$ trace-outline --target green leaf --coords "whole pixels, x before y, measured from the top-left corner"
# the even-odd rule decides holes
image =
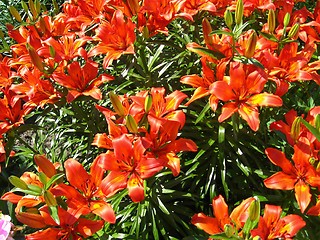
[[[60,220],[58,214],[58,210],[57,206],[50,206],[52,207],[48,207],[49,212],[53,220],[59,225],[60,225]]]
[[[309,131],[316,137],[319,142],[320,140],[320,131],[314,127],[302,118],[301,119],[302,123],[306,126]]]
[[[195,124],[196,124],[202,120],[206,113],[210,108],[210,104],[208,102],[206,105],[200,113],[198,117],[195,122]]]
[[[263,32],[259,32],[260,35],[266,39],[274,42],[279,42],[279,40],[272,34],[267,33]]]
[[[212,31],[209,35],[209,36],[219,34],[223,34],[233,37],[233,33],[228,31],[219,30],[216,30]]]
[[[211,49],[196,47],[194,47],[194,49],[203,53],[217,60],[220,60],[226,57],[225,55],[220,52],[211,50]]]
[[[45,186],[45,190],[48,190],[51,186],[53,184],[58,180],[64,176],[64,175],[63,173],[59,173],[51,177]]]
[[[238,240],[242,238],[235,236],[227,237],[225,233],[219,233],[217,234],[211,235],[210,238],[215,239],[223,239],[234,240]]]

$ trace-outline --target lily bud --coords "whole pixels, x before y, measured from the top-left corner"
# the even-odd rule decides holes
[[[37,14],[40,14],[41,10],[41,5],[39,0],[36,0],[34,1],[35,7]]]
[[[250,58],[252,58],[255,52],[256,45],[257,41],[257,35],[254,31],[249,37],[247,41],[245,52],[245,57]]]
[[[285,28],[287,27],[290,21],[290,16],[289,12],[287,12],[284,18],[284,20],[283,24]]]
[[[316,170],[319,174],[320,171],[320,160],[317,165]]]
[[[315,118],[315,128],[318,129],[320,128],[320,114],[317,114]]]
[[[29,9],[27,5],[24,1],[21,1],[21,5],[25,12],[28,13]]]
[[[234,230],[232,226],[233,225],[227,224],[225,224],[224,227],[224,231],[227,237],[229,237],[233,236],[234,232]]]
[[[11,176],[7,179],[9,179],[10,183],[14,186],[24,190],[27,190],[28,188],[27,184],[22,180],[19,178],[15,176]]]
[[[144,26],[142,32],[143,37],[146,39],[150,38],[149,37],[149,31],[147,26]]]
[[[21,17],[19,13],[13,6],[9,6],[9,10],[11,14],[18,22],[22,22],[22,21]]]
[[[300,24],[298,21],[290,30],[288,34],[288,37],[293,39],[297,39],[299,34],[300,28]]]
[[[291,129],[291,138],[295,141],[297,141],[298,138],[300,133],[301,127],[301,119],[298,117],[296,117],[292,124]]]
[[[268,19],[268,28],[270,33],[273,33],[275,29],[275,24],[276,20],[275,17],[275,13],[273,9],[271,9],[269,10]]]
[[[115,93],[111,91],[109,94],[109,97],[112,103],[114,109],[117,114],[123,117],[125,114],[122,103],[120,101],[118,97]]]
[[[239,25],[242,23],[243,15],[243,2],[242,0],[238,0],[237,3],[235,13],[235,22],[238,26]]]
[[[151,95],[148,95],[145,100],[145,113],[148,113],[152,107],[153,101]]]
[[[40,182],[45,185],[47,183],[47,179],[48,177],[42,172],[41,172],[38,174]]]
[[[50,56],[53,58],[55,58],[55,54],[56,54],[54,47],[50,45],[49,48]]]
[[[35,155],[34,158],[35,162],[40,169],[46,176],[50,178],[55,175],[57,174],[56,170],[53,164],[43,155]]]
[[[249,210],[249,220],[252,221],[256,220],[259,217],[260,213],[260,203],[258,199],[256,197],[255,200],[254,200],[250,203]]]
[[[40,24],[40,27],[43,33],[45,34],[49,31],[47,25],[45,21],[41,16],[39,20]],[[52,47],[51,44],[50,47]]]
[[[34,3],[32,0],[28,0],[30,1],[28,2],[30,11],[32,14],[34,19],[36,19],[36,18],[38,14]]]
[[[139,11],[140,8],[138,0],[127,0],[127,2],[131,11],[133,15],[136,15]]]
[[[226,10],[224,16],[225,22],[229,29],[233,28],[232,27],[233,22],[233,18],[232,14],[230,10]]]
[[[26,43],[26,47],[32,62],[41,72],[44,72],[44,64],[43,64],[42,60],[34,48],[28,43]]]
[[[126,125],[129,131],[133,133],[137,133],[138,131],[138,127],[137,123],[133,117],[131,116],[133,115],[128,114],[126,117]]]
[[[212,32],[212,28],[211,25],[208,20],[207,18],[204,18],[202,22],[203,29],[203,33],[204,39],[206,44],[211,45],[213,45],[213,41],[212,36],[210,36],[208,35]]]
[[[2,31],[0,29],[0,38],[3,39],[4,39],[4,35]]]
[[[57,0],[52,0],[52,1],[54,8],[54,13],[57,14],[59,13],[59,7],[56,1]]]
[[[57,202],[53,194],[49,191],[44,191],[43,196],[45,201],[48,206],[49,207],[53,207],[57,206]]]

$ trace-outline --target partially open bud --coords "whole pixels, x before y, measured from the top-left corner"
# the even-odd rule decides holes
[[[287,27],[290,21],[290,14],[291,13],[287,12],[284,18],[284,20],[283,24],[285,28]]]
[[[133,133],[137,133],[138,131],[138,127],[137,123],[133,117],[131,116],[133,115],[128,114],[126,117],[126,125],[129,131]]]
[[[297,39],[299,34],[300,28],[300,24],[298,21],[290,30],[288,34],[288,37],[293,39]]]
[[[212,29],[211,25],[208,20],[207,18],[204,18],[202,22],[203,30],[203,34],[205,42],[208,45],[213,45],[213,41],[212,36],[209,36],[209,35],[212,31]]]
[[[32,0],[28,0],[30,1],[28,2],[30,11],[32,14],[34,19],[36,19],[36,18],[38,14],[34,3]]]
[[[271,9],[269,10],[268,19],[268,28],[270,33],[273,33],[275,29],[276,18],[275,17],[275,13],[273,9]]]
[[[224,16],[225,22],[229,29],[233,28],[232,27],[233,22],[233,18],[232,14],[230,10],[226,10]]]
[[[32,62],[41,72],[44,72],[44,64],[43,64],[42,60],[34,48],[28,43],[26,43],[26,47]]]
[[[257,35],[254,31],[249,37],[247,41],[245,52],[245,57],[250,58],[252,58],[255,52],[255,50],[257,42]]]
[[[242,23],[243,15],[243,2],[242,0],[238,0],[237,3],[235,13],[235,22],[238,26],[239,25]]]
[[[298,117],[296,117],[292,124],[291,129],[291,138],[296,142],[299,137],[301,129],[301,119]]]
[[[53,194],[49,191],[45,191],[43,194],[44,199],[46,203],[49,207],[53,207],[57,206],[57,202]]]
[[[317,114],[315,118],[315,128],[318,129],[320,128],[320,114]]]
[[[127,0],[128,5],[133,15],[136,15],[139,11],[140,8],[138,0]]]
[[[21,17],[19,13],[13,6],[9,6],[9,10],[11,14],[18,22],[22,22],[22,21]]]
[[[11,176],[8,178],[11,184],[16,187],[24,190],[27,190],[28,188],[27,184],[22,180],[19,178],[15,176]]]
[[[153,101],[151,95],[148,95],[145,100],[145,113],[148,113],[152,107]]]
[[[259,199],[255,197],[255,201],[254,199],[250,204],[249,209],[249,220],[251,221],[255,221],[260,215],[260,204]]]
[[[40,169],[47,177],[51,178],[53,176],[57,174],[56,170],[53,164],[43,155],[35,155],[34,158],[35,162]]]
[[[227,237],[229,237],[233,236],[234,232],[234,230],[231,224],[225,224],[224,227],[224,231]]]
[[[125,113],[123,107],[123,106],[117,95],[113,92],[112,91],[109,93],[109,97],[112,103],[114,109],[117,114],[123,117],[124,115],[125,117]]]

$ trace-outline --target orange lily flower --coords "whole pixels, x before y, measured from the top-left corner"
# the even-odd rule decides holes
[[[306,225],[306,224],[300,216],[296,215],[290,215],[280,218],[282,210],[280,206],[276,206],[265,204],[264,217],[260,217],[258,227],[257,229],[251,230],[252,237],[259,236],[262,240],[283,239],[292,239],[298,231]]]
[[[213,198],[212,202],[213,208],[213,213],[215,217],[209,217],[202,213],[195,214],[191,219],[191,223],[211,235],[224,232],[224,227],[227,223],[238,229],[243,226],[249,216],[248,211],[250,204],[255,198],[249,198],[243,201],[239,206],[234,209],[229,216],[228,207],[223,197],[220,195],[217,197]]]
[[[101,90],[98,88],[102,83],[115,79],[111,76],[106,74],[100,75],[97,79],[98,69],[98,64],[92,61],[87,61],[84,67],[81,69],[79,62],[75,61],[67,66],[68,70],[68,75],[61,72],[55,72],[52,76],[55,81],[60,84],[70,89],[68,92],[67,99],[68,103],[69,103],[81,95],[90,96],[98,100],[102,100]]]
[[[116,11],[113,16],[110,22],[102,21],[100,25],[96,31],[96,36],[92,39],[99,41],[98,45],[91,49],[87,56],[90,57],[102,54],[106,54],[104,59],[103,66],[105,68],[111,64],[113,60],[119,59],[122,54],[134,54],[134,50],[135,32],[134,33],[135,25],[131,20],[125,21],[123,13],[120,11]]]
[[[34,233],[30,234],[26,236],[26,240],[38,240],[45,239],[49,240],[64,239],[78,240],[89,237],[102,228],[104,224],[103,220],[94,221],[83,218],[77,218],[62,208],[58,207],[58,213],[60,224],[58,224],[54,221],[50,215],[48,207],[46,206],[39,209],[40,214],[30,213],[20,213],[17,217],[19,221],[32,227],[37,228],[43,228],[47,226],[47,225],[52,226],[42,231],[38,231]]]
[[[226,103],[222,108],[222,112],[218,119],[220,123],[232,116],[235,112],[239,112],[240,116],[247,122],[252,130],[257,131],[260,123],[259,116],[258,107],[273,106],[282,106],[282,99],[278,96],[265,92],[261,93],[267,80],[265,72],[256,66],[245,69],[242,63],[236,62],[232,62],[230,65],[230,77],[225,76],[224,81],[219,81],[215,82],[210,85],[210,93],[214,95],[221,100],[226,102],[231,100],[231,102]]]
[[[110,223],[115,223],[116,219],[115,214],[110,204],[102,200],[94,200],[94,198],[104,198],[104,197],[100,189],[100,185],[103,177],[104,171],[98,164],[100,158],[96,158],[92,164],[89,175],[87,172],[79,162],[73,159],[69,159],[64,163],[67,180],[69,181],[70,185],[68,185],[61,183],[53,188],[51,191],[54,195],[59,196],[65,196],[68,198],[67,203],[69,208],[68,212],[76,214],[77,217],[81,215],[86,215],[91,212],[99,216],[104,220]]]
[[[314,167],[309,163],[310,158],[312,157],[311,153],[311,149],[309,145],[309,141],[305,138],[301,138],[298,143],[294,147],[294,154],[292,159],[295,164],[295,166],[286,158],[284,153],[276,149],[271,148],[267,148],[265,151],[270,161],[274,164],[281,167],[282,171],[279,172],[264,180],[265,186],[272,189],[291,190],[295,189],[295,196],[302,213],[306,210],[311,200],[310,188],[309,185],[315,187],[320,187],[320,177],[319,173],[315,171]]]
[[[213,13],[217,10],[215,5],[209,0],[188,0],[184,2],[182,13],[183,12],[187,13],[191,15],[193,15],[192,16],[197,14],[200,11],[207,11],[211,13]]]
[[[160,171],[163,167],[162,163],[153,158],[144,155],[146,150],[151,144],[145,141],[140,138],[136,139],[134,143],[125,135],[124,135],[112,140],[114,152],[110,151],[104,154],[100,154],[98,158],[100,159],[100,164],[105,170],[109,170],[111,172],[101,181],[101,190],[107,197],[111,197],[117,192],[125,188],[129,189],[129,195],[134,202],[139,202],[145,199],[144,192],[143,179],[153,176],[156,172]]]

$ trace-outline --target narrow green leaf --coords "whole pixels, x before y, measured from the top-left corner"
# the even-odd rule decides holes
[[[198,117],[195,122],[195,124],[196,124],[202,120],[206,113],[210,108],[210,104],[208,102],[206,105],[200,113]]]
[[[272,34],[267,33],[263,32],[259,32],[260,35],[266,39],[274,42],[279,42],[279,40]]]
[[[317,129],[310,124],[302,118],[301,119],[301,120],[303,123],[312,134],[316,137],[319,142],[320,140],[320,133],[319,129]]]
[[[63,173],[59,173],[51,177],[45,186],[45,188],[46,190],[50,188],[52,184],[53,184],[58,180],[64,176],[64,175]]]
[[[211,50],[211,49],[196,47],[194,47],[194,49],[203,53],[215,59],[220,60],[226,57],[225,55],[220,52]]]
[[[60,225],[60,220],[58,214],[58,210],[57,206],[50,206],[52,207],[48,207],[49,212],[53,220],[59,225]]]
[[[219,30],[216,30],[212,31],[209,35],[209,36],[219,34],[224,34],[232,37],[233,35],[233,33],[228,31]]]

